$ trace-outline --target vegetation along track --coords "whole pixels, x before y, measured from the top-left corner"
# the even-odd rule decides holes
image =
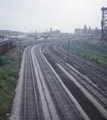
[[[71,49],[72,53],[73,52],[72,48],[74,48],[75,53],[76,53],[84,57],[85,58],[86,58],[91,61],[94,62],[94,61],[97,62],[97,66],[98,64],[99,62],[99,65],[104,66],[106,69],[107,67],[107,58],[106,60],[107,56],[107,53],[105,53],[102,51],[98,49],[90,47],[89,48],[87,44],[87,47],[86,45],[79,42],[72,42],[70,43]],[[97,47],[97,44],[96,45]]]
[[[79,46],[78,43],[76,43],[73,44],[69,45],[70,49],[69,52],[70,50],[69,54],[70,52],[70,57],[71,55],[73,60],[77,59],[76,62],[78,59],[78,62],[84,63],[84,64],[89,66],[103,74],[107,75],[107,67],[105,67],[101,65],[100,65],[93,60],[90,59],[92,58],[86,59],[84,56],[84,58],[77,54],[79,54],[80,51],[82,55],[83,50],[82,52],[81,50],[81,46],[80,49],[76,48],[75,45],[76,44],[78,45],[76,46]],[[62,45],[61,43],[59,47],[60,49],[61,50],[64,52],[68,53],[67,49],[68,51],[68,43],[62,43]],[[91,51],[93,53],[89,53],[90,51],[85,52],[88,54],[86,55],[91,54],[89,55],[95,54],[93,50],[93,52]],[[98,57],[98,53],[102,54],[103,56],[103,53],[99,52],[98,51],[97,54]],[[75,48],[73,48],[74,50],[73,52],[71,48],[73,47]],[[76,50],[77,49],[78,49],[78,53]]]
[[[105,53],[107,54],[107,45],[103,43],[99,43],[101,44],[97,43],[99,45],[95,46],[97,45],[91,41],[87,41],[81,42],[79,41],[78,43],[80,44],[84,47],[95,50],[100,52]],[[102,42],[101,40],[100,42]]]
[[[101,118],[97,116],[99,116],[99,112],[98,111],[95,107],[96,106],[97,107],[99,106],[99,108],[98,108],[103,115],[104,115],[104,112],[105,111],[105,114],[106,114],[106,110],[105,109],[107,108],[107,104],[106,102],[107,100],[106,95],[104,95],[101,91],[97,89],[98,88],[93,86],[95,85],[91,84],[88,83],[92,83],[90,81],[88,82],[87,77],[85,82],[85,78],[80,76],[80,74],[72,69],[70,68],[72,67],[67,67],[70,65],[66,65],[64,61],[56,56],[56,55],[60,56],[62,56],[58,54],[52,47],[53,46],[49,46],[50,50],[49,51],[48,47],[44,47],[43,50],[44,48],[46,52],[44,54],[53,67],[57,72],[58,73],[59,71],[59,73],[61,72],[58,67],[59,66],[61,69],[61,66],[65,69],[66,69],[65,71],[66,74],[66,70],[68,72],[67,75],[70,73],[71,75],[72,76],[78,81],[78,83],[82,85],[82,90],[81,91],[79,90],[78,92],[78,87],[79,87],[81,86],[76,87],[71,81],[72,78],[71,79],[67,77],[66,78],[63,76],[67,76],[64,73],[62,73],[63,74],[62,77],[60,73],[61,78],[62,80],[66,86],[70,91],[72,94],[76,94],[74,95],[83,108],[86,113],[88,114],[91,119],[101,119]],[[88,93],[86,93],[88,97],[91,101],[87,101],[89,100],[84,96],[82,92],[84,92],[85,95],[86,90],[87,92],[88,90]],[[89,105],[84,104],[84,106],[82,102],[83,102],[83,101],[87,103]],[[76,88],[74,90],[72,87],[73,84]],[[96,105],[94,107],[91,102],[95,103]],[[95,99],[94,101],[95,97],[97,101],[98,101],[97,104],[96,104]],[[78,97],[76,93],[80,93]],[[101,103],[102,107],[103,105],[104,109],[101,107],[100,105]],[[61,65],[62,66],[58,65],[56,63],[61,64]],[[100,99],[97,97],[101,95]],[[85,93],[84,90],[83,89],[86,89]],[[104,111],[103,112],[102,113],[102,108]],[[94,118],[96,116],[99,118]],[[91,98],[90,96],[89,94],[91,94]],[[80,100],[85,99],[82,101]],[[103,103],[105,104],[102,105],[102,103]],[[100,104],[99,105],[98,103],[99,102]],[[52,53],[54,52],[55,54]],[[63,71],[64,72],[64,70],[61,70]],[[87,87],[88,89],[85,88]],[[46,54],[47,53],[49,54]],[[95,115],[96,114],[98,115]]]

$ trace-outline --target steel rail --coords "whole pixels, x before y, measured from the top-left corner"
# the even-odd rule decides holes
[[[24,78],[25,82],[24,87],[25,87],[24,92],[24,120],[26,120],[26,79],[27,73],[25,72],[24,77],[25,79]],[[26,56],[27,53],[25,53],[25,56]],[[27,58],[25,57],[25,61]],[[24,72],[25,70],[25,69],[24,67]]]
[[[54,94],[57,101],[59,105],[65,119],[66,120],[67,120],[66,116],[63,109],[62,108],[62,107],[58,99],[57,98],[57,97],[48,79],[48,82],[52,90],[53,94]],[[37,50],[39,49],[37,49],[35,54],[37,55],[37,58],[39,62],[43,72],[45,75],[46,77],[46,74],[45,74],[41,64],[39,60],[42,60],[43,63],[45,61],[41,59],[43,59],[44,58],[40,57],[40,53],[38,57]]]
[[[87,69],[87,71],[89,71],[92,74],[101,79],[105,82],[107,83],[107,80],[105,78],[107,77],[103,75],[97,71],[96,71],[93,69],[85,64],[82,63],[80,63],[80,61],[77,60],[78,62],[76,62],[76,59],[74,59],[75,63],[78,64],[80,66],[85,68],[87,68],[87,67],[92,70],[89,70]],[[62,56],[67,57],[67,55],[66,55],[57,49],[56,45],[54,46],[55,49],[57,49],[57,52],[62,55]],[[93,73],[92,71],[96,72],[97,74]],[[71,59],[70,57],[69,60],[71,60],[72,61],[73,58]],[[59,46],[62,47],[62,44]],[[98,75],[101,75],[101,76]],[[101,76],[103,76],[101,77]]]
[[[37,120],[40,120],[39,107],[38,102],[37,98],[38,99],[37,93],[36,90],[35,82],[34,75],[34,71],[32,63],[33,65],[31,56],[29,56],[30,57],[29,60],[31,61],[29,61],[31,68],[31,72],[32,74],[31,75],[33,83],[33,87],[35,102],[36,108],[37,112],[36,110],[37,114]],[[24,118],[22,119],[26,120],[27,119],[26,116],[27,115],[26,110],[27,109],[26,107],[27,103],[26,105],[27,99],[27,95],[26,90],[27,92],[27,86],[26,88],[27,82],[26,84],[27,80],[26,82],[27,76],[27,70],[25,70],[24,81],[25,81],[24,88],[25,86],[24,91]],[[27,59],[28,56],[26,56],[27,55],[27,51],[25,55],[26,57],[25,56],[25,60],[27,61],[27,63],[25,63],[27,67],[27,65],[28,61],[28,57]],[[26,69],[28,68],[23,68]]]
[[[66,68],[66,69],[68,72],[71,71],[71,69],[67,67],[63,66],[63,64],[61,64],[63,61],[59,60],[61,59],[53,53],[51,51],[51,54],[50,54],[53,58],[65,68]],[[106,106],[107,109],[107,102],[106,104],[96,95],[92,92],[91,92],[92,91],[88,88],[83,84],[82,84],[80,80],[78,78],[79,84],[80,82],[83,86],[84,87],[93,94],[104,106]],[[103,91],[101,91],[89,82],[87,81],[83,78],[86,82],[87,82],[94,88],[98,91],[107,99],[107,96],[103,93],[101,92]],[[72,74],[74,78],[78,79],[73,75],[73,74]],[[47,53],[49,51],[48,49]],[[72,70],[73,71],[75,72],[76,71]],[[64,63],[64,64],[65,64],[66,63]],[[80,76],[80,75],[79,74],[79,76]]]
[[[38,107],[38,100],[37,101],[38,97],[37,97],[37,92],[36,93],[35,80],[34,80],[34,72],[33,72],[34,70],[32,65],[33,63],[31,62],[31,71],[32,71],[33,86],[34,86],[34,95],[35,95],[35,101],[36,101],[37,116],[38,116],[38,120],[40,120],[39,107]],[[31,60],[32,61],[32,60]]]
[[[95,89],[99,90],[99,92],[101,92],[107,99],[107,95],[105,95],[102,91],[97,88],[94,86],[89,82],[89,84],[93,86],[94,87],[95,87]],[[54,55],[55,55],[55,54],[54,53]],[[87,82],[88,82],[88,81],[87,80]]]
[[[83,72],[88,71],[89,73],[86,73],[86,76],[88,76],[90,78],[91,77],[91,79],[90,80],[92,79],[93,82],[95,82],[95,84],[97,84],[96,82],[97,82],[96,79],[99,79],[99,81],[98,81],[98,87],[100,87],[99,89],[101,90],[104,94],[107,95],[107,92],[105,90],[106,89],[107,79],[106,78],[107,78],[106,76],[102,75],[101,73],[91,68],[91,67],[86,65],[86,64],[80,63],[80,61],[79,60],[77,60],[76,59],[74,60],[76,64],[78,65],[84,69]],[[59,52],[61,55],[65,56],[64,53],[61,52],[61,51],[58,50],[58,48],[55,46],[55,49],[57,49],[57,52]],[[101,84],[103,84],[105,87],[101,87],[99,82],[101,82]],[[95,80],[90,75],[94,75]],[[62,47],[62,44],[61,45],[59,45],[59,47]],[[104,83],[102,83],[102,81],[104,81],[105,82],[105,84]],[[72,61],[70,57],[69,60],[71,60]],[[89,69],[86,69],[86,68],[89,68]],[[77,63],[76,61],[78,61]],[[89,74],[90,72],[91,74]],[[62,49],[62,48],[59,48]],[[104,91],[103,91],[104,88]],[[101,81],[101,80],[103,80]],[[107,72],[106,72],[107,73]],[[85,73],[84,73],[85,74]],[[88,74],[88,75],[87,74]],[[95,77],[96,77],[96,78]]]
[[[80,64],[86,67],[88,67],[89,69],[93,70],[94,72],[99,73],[96,75],[94,74],[96,76],[103,80],[103,81],[107,82],[107,80],[105,79],[104,78],[106,78],[106,76],[100,73],[101,73],[93,69],[89,66],[85,64],[85,65],[83,63],[76,59],[78,57],[74,55],[70,54],[73,57],[72,60],[74,59],[74,60],[76,60],[75,62],[80,65]],[[107,71],[100,67],[102,67],[96,66],[96,64],[91,63],[91,66],[93,65],[94,68],[104,71],[105,73],[107,73]],[[63,44],[61,44],[59,47],[61,49],[66,52],[66,50],[62,47]],[[83,60],[83,58],[80,58],[84,62],[90,64],[88,61],[85,60]],[[62,54],[62,52],[58,50],[58,52],[60,52],[60,54],[64,55],[65,57],[67,57],[67,55]],[[103,79],[101,77],[98,76],[100,74],[103,77]],[[93,74],[90,70],[91,73]],[[76,61],[78,61],[78,63]],[[71,52],[70,52],[71,53]],[[70,57],[70,56],[69,56]],[[70,58],[69,58],[70,59]],[[89,71],[89,70],[88,70]]]
[[[78,117],[79,120],[81,120],[80,116],[78,114],[72,105],[70,101],[64,91],[61,86],[58,82],[58,81],[55,76],[53,76],[56,82],[56,83],[59,87],[61,91],[64,95],[66,99],[72,108],[74,112]],[[59,101],[55,92],[52,85],[51,84],[50,80],[48,78],[47,81],[48,79],[48,84],[49,84],[53,93],[54,94],[57,101],[63,114],[65,119],[67,120],[65,113],[60,103],[60,101]],[[40,60],[41,59],[42,61],[47,67],[51,75],[52,74],[53,74],[46,62],[44,61],[42,57],[40,58],[37,58]],[[42,71],[43,69],[43,74],[44,72],[45,76],[47,76],[46,73],[45,73],[43,68],[42,69],[42,65],[41,64]],[[39,56],[40,57],[40,53]],[[36,51],[37,51],[37,50],[36,49]],[[37,53],[36,54],[37,56]]]
[[[59,46],[60,50],[59,52],[62,52],[65,51],[65,52],[68,51],[63,47],[62,46],[68,42],[63,42],[63,43],[57,44],[57,46]],[[105,70],[105,69],[101,68],[101,66],[97,65],[97,67],[96,67],[96,64],[93,64],[92,62],[89,61],[87,61],[87,63],[91,64],[92,65],[97,68],[100,69],[104,71],[107,73]],[[86,60],[84,60],[85,59],[79,56],[74,55],[73,53],[71,54],[73,58],[74,57],[75,60],[76,58],[80,58],[83,62],[86,62]],[[62,49],[63,51],[61,51]],[[71,53],[71,52],[70,52]],[[72,54],[73,54],[73,55]],[[79,62],[79,61],[78,62]]]

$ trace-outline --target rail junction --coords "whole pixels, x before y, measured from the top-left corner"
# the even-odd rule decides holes
[[[13,103],[12,116],[11,114],[10,120],[66,120],[107,120],[107,78],[106,73],[107,73],[105,68],[101,68],[100,66],[93,63],[82,58],[80,58],[72,53],[69,53],[69,60],[67,60],[68,55],[68,51],[63,47],[66,42],[58,42],[44,43],[36,45],[32,45],[26,48],[26,49],[23,56],[22,67],[20,73],[20,79],[19,77],[20,82],[18,84],[18,88],[22,88],[22,90],[20,89],[21,90],[16,89],[16,98]],[[17,104],[17,98],[19,99]],[[92,68],[93,65],[95,69]],[[81,59],[81,61],[78,60]]]

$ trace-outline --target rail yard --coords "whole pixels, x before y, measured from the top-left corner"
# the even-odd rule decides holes
[[[107,1],[105,0],[102,1],[98,0],[94,1],[92,0],[88,1],[84,0],[81,1],[77,0],[57,0],[59,1],[43,0],[38,1],[36,0],[17,0],[5,1],[1,0],[0,3],[0,120],[107,120],[107,6],[106,8]]]
[[[71,45],[77,44],[81,45],[89,49],[97,51],[94,47],[87,45],[75,40],[71,40],[69,45],[67,41],[62,41],[42,43],[28,46],[25,50],[23,56],[23,61],[22,59],[20,74],[16,90],[15,91],[15,97],[13,103],[12,112],[9,120],[67,120],[107,120],[107,67],[103,66],[95,61],[87,59],[69,50]],[[98,50],[100,52],[103,54],[107,54],[105,51]]]

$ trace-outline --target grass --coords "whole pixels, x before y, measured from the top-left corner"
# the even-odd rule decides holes
[[[90,48],[86,48],[79,44],[75,42],[71,42],[69,45],[69,47],[70,51],[76,54],[88,59],[91,60],[95,61],[102,65],[107,67],[107,54],[99,52],[99,51],[88,49]],[[65,48],[68,49],[68,44],[65,44]]]
[[[12,102],[14,95],[14,91],[15,87],[17,84],[18,77],[20,66],[20,60],[21,62],[23,52],[26,47],[33,44],[33,45],[36,44],[40,43],[41,41],[40,42],[38,41],[39,42],[33,41],[28,41],[30,42],[26,41],[28,42],[22,42],[21,45],[21,51],[20,48],[20,42],[18,42],[16,47],[9,50],[2,56],[0,56],[0,120],[3,120],[4,118],[4,117],[11,107]],[[43,41],[46,42],[50,42],[48,41]]]
[[[21,46],[21,52],[20,49],[20,43],[18,43],[16,47],[9,50],[4,55],[0,56],[0,120],[3,120],[4,118],[4,117],[9,110],[10,108],[11,110],[11,106],[14,95],[15,86],[17,85],[18,75],[20,67],[20,60],[22,59],[22,55],[25,48],[31,44],[33,44],[36,42],[25,42],[27,43],[22,43]]]
[[[11,103],[12,97],[13,99],[15,84],[16,86],[17,80],[14,78],[16,78],[18,71],[16,69],[12,69],[8,68],[4,67],[6,68],[2,68],[0,71],[0,116],[3,116],[7,111]]]
[[[0,56],[0,120],[2,120],[5,115],[9,109],[11,105],[13,97],[14,97],[14,90],[17,83],[18,74],[20,66],[19,63],[17,53],[18,55],[19,49],[20,48],[16,47],[14,48],[13,48],[7,52],[7,53],[2,56]]]
[[[90,39],[92,40],[86,40],[84,43],[88,45],[96,48],[104,51],[107,52],[107,44],[104,43],[104,42],[96,40]]]

